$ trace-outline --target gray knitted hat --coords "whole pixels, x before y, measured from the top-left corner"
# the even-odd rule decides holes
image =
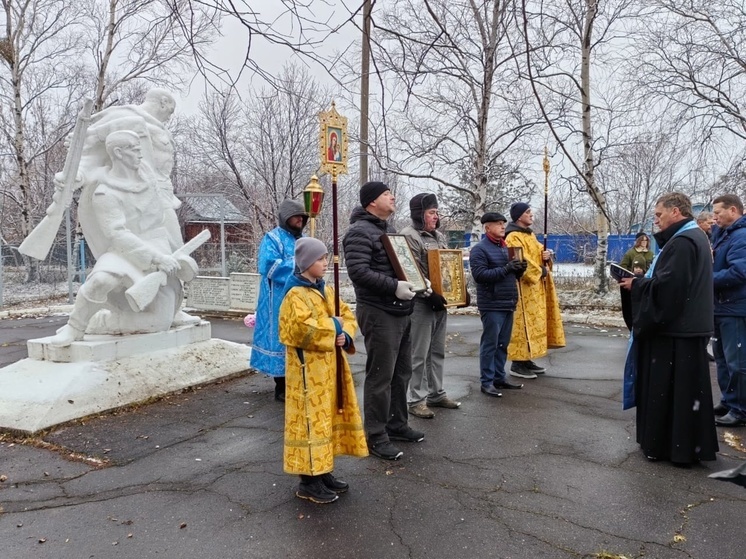
[[[327,247],[318,239],[311,237],[302,237],[295,242],[295,264],[301,273],[308,269],[311,265],[323,256],[328,253]]]

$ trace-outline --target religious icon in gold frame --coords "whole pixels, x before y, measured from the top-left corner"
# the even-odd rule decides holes
[[[434,291],[442,295],[446,300],[446,307],[466,306],[466,286],[463,265],[463,251],[458,249],[434,249],[428,251],[428,265],[431,284]]]
[[[320,160],[320,173],[329,173],[336,176],[347,173],[348,144],[347,125],[347,119],[337,112],[334,101],[332,104],[330,110],[319,113],[320,129],[319,138]]]

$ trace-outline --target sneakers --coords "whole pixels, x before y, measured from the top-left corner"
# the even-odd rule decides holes
[[[337,494],[340,494],[348,491],[349,487],[348,483],[338,479],[333,476],[332,473],[327,473],[320,476],[323,484],[326,488],[332,491]]]
[[[527,366],[525,361],[514,361],[511,366],[509,375],[513,376],[528,379],[536,379],[537,375],[535,371],[530,370]]]
[[[388,460],[398,460],[403,456],[403,452],[398,449],[398,448],[388,441],[387,441],[376,444],[369,444],[368,449],[371,454],[380,458]]]
[[[426,403],[423,402],[416,405],[409,407],[409,414],[420,418],[429,419],[433,418],[436,414],[430,409],[429,409]]]
[[[456,409],[460,407],[461,403],[453,400],[446,396],[443,397],[443,398],[437,401],[428,402],[427,404],[431,407],[437,407],[449,409]]]
[[[408,442],[421,442],[424,438],[424,433],[415,430],[408,426],[401,431],[388,431],[389,440]]]
[[[524,362],[524,366],[531,371],[536,374],[542,374],[546,372],[545,368],[538,365],[529,359],[528,361]]]
[[[715,424],[719,426],[737,427],[746,425],[746,420],[736,415],[732,409],[728,413],[722,416],[715,419]]]
[[[326,486],[322,480],[322,476],[310,476],[302,475],[300,483],[296,492],[297,497],[319,504],[327,504],[332,503],[339,498],[337,494]]]

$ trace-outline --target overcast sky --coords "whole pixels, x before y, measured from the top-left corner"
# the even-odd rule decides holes
[[[286,47],[271,44],[260,36],[255,36],[252,42],[251,57],[265,72],[274,75],[278,74],[283,65],[292,60],[301,65],[305,65],[312,76],[322,83],[334,83],[328,73],[321,65],[306,57],[299,56]],[[229,70],[232,76],[238,75],[244,60],[248,43],[247,29],[237,19],[225,17],[221,28],[223,36],[217,41],[209,53],[210,60]],[[335,34],[325,39],[324,44],[320,50],[321,54],[330,56],[339,51],[360,40],[360,32],[353,24],[347,23]],[[188,115],[197,112],[199,103],[205,93],[206,81],[201,75],[197,75],[189,88],[182,91],[179,106],[179,113]],[[287,33],[292,33],[288,17],[280,17],[282,5],[278,2],[264,0],[258,9],[259,17],[267,21],[276,19],[273,30],[283,30]],[[326,4],[320,3],[316,13],[317,18],[328,18],[335,24],[348,18],[349,12],[344,5],[355,7],[363,0],[347,0],[336,4],[342,4],[327,13],[319,12]],[[240,94],[245,94],[251,85],[262,86],[263,79],[247,69],[243,73],[238,89]]]

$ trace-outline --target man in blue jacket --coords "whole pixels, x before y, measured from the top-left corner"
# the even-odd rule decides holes
[[[721,401],[714,409],[717,425],[732,427],[746,425],[746,342],[746,258],[746,218],[743,214],[743,202],[735,195],[727,194],[715,198],[713,208],[718,227],[713,237],[714,270],[713,277],[715,299],[714,304],[715,325],[713,341],[713,353],[716,361],[718,382],[721,392]]]
[[[517,280],[527,268],[527,263],[522,260],[510,260],[504,238],[507,219],[497,212],[489,212],[484,214],[481,220],[485,227],[485,237],[470,250],[470,267],[472,276],[477,285],[477,305],[483,325],[483,330],[480,342],[480,372],[481,392],[492,397],[502,397],[501,389],[520,389],[523,385],[509,382],[504,369],[507,358],[507,349],[512,334],[513,316],[518,299]]]

